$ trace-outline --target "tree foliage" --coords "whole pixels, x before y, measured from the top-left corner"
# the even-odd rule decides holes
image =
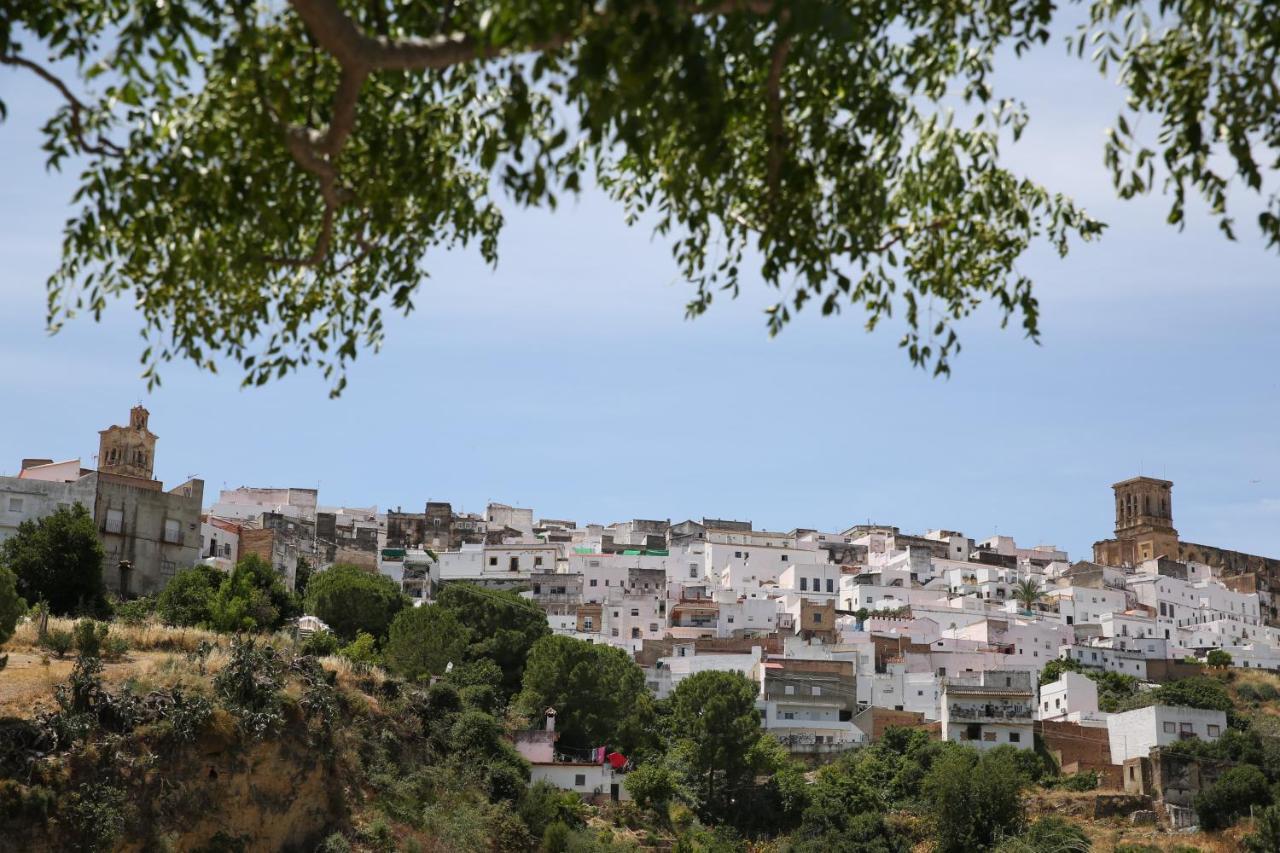
[[[1217,830],[1231,825],[1238,817],[1249,814],[1251,807],[1271,804],[1271,792],[1266,778],[1258,768],[1250,765],[1243,765],[1229,768],[1210,786],[1200,791],[1195,797],[1194,804],[1200,826],[1207,830]]]
[[[156,607],[163,621],[167,624],[177,626],[196,626],[209,624],[212,620],[212,608],[213,600],[226,575],[217,568],[201,563],[180,571],[170,579],[158,597]]]
[[[410,602],[393,580],[377,572],[370,572],[350,564],[336,564],[309,579],[305,606],[308,613],[319,617],[342,639],[352,641],[361,630],[379,639],[386,636],[393,619]]]
[[[684,747],[700,791],[702,811],[708,818],[723,819],[731,812],[733,798],[753,781],[752,749],[761,737],[759,715],[755,708],[757,684],[741,674],[721,671],[702,671],[682,679],[671,695],[671,726]]]
[[[0,566],[14,573],[18,594],[27,602],[46,601],[52,613],[62,615],[83,611],[98,613],[108,610],[102,573],[105,556],[93,518],[81,504],[68,507],[60,507],[52,514],[39,519],[21,522],[15,534],[0,544]]]
[[[466,654],[470,660],[490,659],[499,666],[503,673],[501,687],[504,697],[513,695],[521,689],[525,661],[535,642],[551,633],[545,614],[540,607],[512,592],[491,590],[464,583],[451,583],[443,587],[436,600],[436,605],[452,612],[456,619],[470,631],[471,644]]]
[[[18,620],[27,610],[26,603],[17,591],[17,581],[13,573],[5,567],[0,566],[0,645],[8,641],[13,634]]]
[[[642,671],[623,650],[611,646],[589,643],[569,637],[547,636],[533,646],[524,669],[522,690],[516,700],[518,709],[536,720],[549,707],[556,709],[560,745],[577,749],[589,749],[601,746],[613,746],[628,752],[633,745],[629,737],[639,726],[629,723],[629,718],[645,712],[651,703]]]
[[[392,621],[384,651],[386,664],[405,679],[416,680],[433,675],[442,675],[450,662],[461,664],[469,644],[471,632],[459,622],[453,612],[438,605],[424,605],[403,609]]]
[[[295,616],[298,609],[296,599],[285,587],[283,580],[271,565],[256,555],[251,554],[240,559],[229,575],[224,577],[210,604],[210,627],[224,632],[247,631],[271,631],[280,628],[286,620]]]
[[[872,327],[896,313],[910,359],[944,373],[958,346],[954,324],[984,302],[1035,338],[1039,305],[1017,261],[1038,245],[1064,254],[1073,240],[1095,237],[1103,228],[1063,196],[1007,169],[1002,151],[1029,120],[1023,108],[993,89],[996,56],[1010,61],[1049,39],[1057,7],[1044,0],[917,0],[885,5],[832,0],[788,3],[754,0],[561,2],[498,0],[477,3],[299,0],[278,4],[50,0],[12,4],[0,15],[0,62],[42,76],[62,97],[44,132],[52,166],[77,155],[84,163],[61,264],[50,280],[50,327],[82,311],[98,316],[113,297],[135,299],[145,319],[147,378],[165,361],[182,357],[205,367],[230,359],[252,384],[314,363],[341,389],[343,371],[361,350],[381,343],[385,311],[411,311],[432,251],[475,244],[486,261],[496,262],[502,198],[515,207],[552,207],[593,179],[621,205],[629,222],[645,222],[670,243],[679,272],[691,283],[690,317],[756,278],[780,292],[765,321],[774,334],[811,301],[826,315],[852,308]],[[1127,89],[1128,103],[1103,151],[1121,197],[1161,187],[1174,198],[1169,220],[1181,225],[1188,196],[1199,194],[1231,234],[1227,189],[1234,183],[1261,192],[1280,137],[1280,92],[1269,86],[1276,37],[1267,5],[1186,0],[1161,7],[1158,28],[1139,0],[1092,0],[1088,24],[1074,42]],[[1280,227],[1273,200],[1257,224],[1273,243]],[[50,58],[74,70],[66,81],[42,64]]]
[[[1021,794],[1028,780],[1009,751],[997,749],[980,754],[972,750],[948,750],[934,763],[923,782],[923,790],[934,827],[938,853],[952,853],[988,849],[998,842],[1021,831],[1025,817]]]

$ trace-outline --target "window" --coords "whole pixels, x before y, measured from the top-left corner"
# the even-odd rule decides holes
[[[784,554],[780,557],[780,562],[788,562],[788,555]]]
[[[800,577],[800,591],[807,591],[808,587],[806,578]]]
[[[821,686],[811,686],[811,694],[814,696],[821,696]]]
[[[990,742],[995,742],[997,738],[996,732],[992,731],[987,731],[982,733],[982,737],[983,741]]]
[[[632,608],[631,611],[631,616],[634,617],[638,617],[639,615],[639,609],[637,608]]]
[[[610,634],[614,637],[618,637],[619,635],[619,629],[617,628],[613,628]]]
[[[1019,743],[1021,739],[1021,734],[1017,732],[1011,732],[1008,739],[1010,743]]]
[[[534,566],[543,566],[543,556],[534,556]]]
[[[164,541],[170,543],[181,543],[180,525],[178,520],[174,519],[166,519],[164,523]]]
[[[518,572],[519,568],[519,558],[515,556],[509,558],[509,572]]]
[[[834,593],[834,582],[832,578],[826,578],[826,593]]]
[[[740,559],[741,559],[743,555],[741,551],[735,551],[734,553],[734,557]]]
[[[575,774],[575,787],[586,787],[586,778],[585,774]]]
[[[727,623],[730,624],[734,624],[735,618],[734,616],[730,615],[727,618]]]
[[[784,695],[794,695],[794,686],[790,685],[786,685],[784,688]]]
[[[172,578],[176,572],[176,564],[172,561],[162,561],[161,566],[161,575],[165,578]]]
[[[1220,726],[1213,724],[1208,724],[1207,731],[1209,737],[1217,737],[1220,733]]]
[[[584,630],[589,631],[593,629],[593,618],[589,616],[583,618],[583,622]]]
[[[813,614],[813,620],[815,624],[822,624],[822,613],[818,612]]]
[[[498,557],[494,556],[489,557],[488,566],[496,567],[498,563]]]
[[[1179,724],[1180,733],[1185,734],[1189,734],[1193,733],[1194,729],[1193,723],[1189,722],[1183,722]]]
[[[11,512],[20,512],[23,508],[23,499],[19,497],[10,497],[8,503],[8,510]]]
[[[589,586],[591,587],[595,587],[599,584],[598,583],[597,579],[593,578],[589,580]]]
[[[1171,734],[1176,733],[1176,726],[1174,722],[1163,722],[1163,729],[1164,733]]]
[[[697,578],[697,565],[690,563],[689,566],[689,578]]]
[[[106,514],[105,523],[105,531],[109,533],[121,533],[123,516],[122,510],[116,509],[108,509]]]
[[[648,629],[651,633],[655,633],[658,631],[658,627],[657,623],[650,623]]]
[[[813,580],[813,591],[817,592],[821,590],[820,579],[816,577]]]

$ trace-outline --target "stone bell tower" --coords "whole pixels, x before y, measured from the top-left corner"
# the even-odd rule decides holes
[[[1110,565],[1132,565],[1145,560],[1164,556],[1177,560],[1179,553],[1178,532],[1173,526],[1171,498],[1172,481],[1139,476],[1113,484],[1115,499],[1115,539],[1095,543],[1095,560]]]
[[[131,409],[128,427],[114,425],[100,432],[100,445],[98,457],[98,468],[101,472],[144,479],[153,479],[155,443],[158,437],[148,430],[149,411],[140,404]]]

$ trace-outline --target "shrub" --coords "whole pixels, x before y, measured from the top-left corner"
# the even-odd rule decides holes
[[[663,809],[675,794],[677,783],[675,777],[668,768],[660,764],[649,763],[638,767],[627,775],[624,782],[626,788],[636,803],[643,808]]]
[[[214,567],[202,564],[197,564],[179,572],[167,584],[157,599],[156,610],[166,624],[177,626],[195,626],[210,624],[212,617],[211,611],[213,599],[224,578],[224,573]]]
[[[1244,846],[1251,853],[1274,853],[1280,849],[1280,805],[1272,805],[1258,813],[1255,821],[1254,832],[1244,838]]]
[[[66,653],[72,649],[74,644],[74,638],[71,632],[54,628],[47,631],[42,644],[60,658],[65,657]]]
[[[140,626],[156,611],[157,601],[156,597],[141,597],[132,600],[116,602],[114,617],[121,622],[130,626]]]
[[[565,823],[557,822],[548,825],[542,835],[542,850],[548,853],[563,853],[568,850],[573,833],[571,829]]]
[[[18,620],[26,611],[26,602],[18,595],[16,577],[12,572],[0,565],[0,645],[8,641],[13,634]]]
[[[1078,825],[1065,818],[1055,815],[1040,817],[1022,835],[1000,848],[1002,852],[1007,849],[1009,853],[1080,853],[1086,853],[1091,850],[1091,843],[1085,831]]]
[[[339,651],[340,643],[335,634],[322,630],[311,633],[303,642],[301,648],[302,654],[318,657],[322,657],[334,655]]]
[[[229,576],[224,577],[210,603],[209,624],[216,630],[227,632],[250,631],[272,631],[278,629],[298,611],[295,597],[286,589],[280,576],[271,565],[257,556],[252,554],[239,560]]]
[[[1206,662],[1209,667],[1216,668],[1227,668],[1231,666],[1233,661],[1231,655],[1226,651],[1219,649],[1214,649],[1209,651],[1206,657]]]
[[[128,641],[124,638],[115,634],[110,634],[106,639],[102,646],[102,655],[105,660],[116,661],[124,657],[128,652],[130,648]]]
[[[91,619],[82,619],[75,624],[73,631],[74,645],[79,655],[83,657],[98,658],[102,656],[102,646],[109,633],[109,627],[104,623],[98,623]]]
[[[98,783],[92,784],[84,783],[70,796],[65,810],[71,827],[79,837],[82,849],[94,851],[113,849],[115,841],[124,829],[129,801],[124,790],[112,785]]]
[[[1097,789],[1100,783],[1099,773],[1091,771],[1086,771],[1059,777],[1056,783],[1056,787],[1070,791],[1088,791]]]
[[[582,825],[582,803],[577,794],[570,791],[562,791],[546,780],[540,780],[527,788],[520,801],[517,811],[533,837],[542,837],[549,826],[558,823],[570,828]]]
[[[1217,830],[1231,825],[1239,817],[1249,813],[1250,806],[1269,804],[1271,799],[1269,787],[1266,778],[1259,769],[1251,765],[1241,765],[1226,770],[1213,785],[1197,794],[1194,805],[1201,827],[1206,830]]]
[[[935,839],[940,853],[963,853],[971,850],[988,848],[1000,838],[1016,834],[1021,830],[1024,817],[1021,793],[1027,778],[1012,757],[998,749],[980,756],[972,749],[952,749],[938,758],[924,778],[923,787],[926,802],[935,827]]]
[[[367,668],[377,664],[379,660],[374,637],[366,632],[360,632],[352,642],[342,648],[339,653],[343,657],[349,660],[359,668]]]
[[[242,729],[254,737],[259,737],[276,728],[283,722],[282,702],[280,693],[284,685],[284,665],[275,649],[269,645],[258,645],[254,639],[232,641],[229,661],[214,679],[215,694],[225,707],[237,716]]]

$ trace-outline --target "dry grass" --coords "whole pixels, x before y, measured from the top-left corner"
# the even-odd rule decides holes
[[[130,625],[119,622],[110,622],[110,635],[124,639],[133,651],[193,651],[203,642],[223,646],[227,641],[227,637],[205,629],[195,628],[172,627],[153,620],[137,625]],[[18,626],[7,646],[16,649],[40,647],[36,623],[30,618],[26,618]],[[49,630],[72,631],[77,620],[50,616],[48,623]]]

